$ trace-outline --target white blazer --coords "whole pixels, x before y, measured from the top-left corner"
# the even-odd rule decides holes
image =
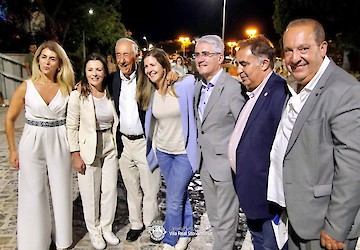
[[[70,96],[68,104],[66,121],[67,133],[68,143],[69,141],[70,152],[80,151],[80,155],[83,160],[85,164],[89,165],[93,163],[95,159],[97,142],[96,122],[94,101],[91,94],[87,97],[80,96],[80,92],[77,90],[75,90],[70,93]],[[112,103],[112,108],[114,120],[112,128],[113,139],[115,147],[115,151],[117,149],[116,144],[116,129],[118,125],[119,121],[113,102]]]

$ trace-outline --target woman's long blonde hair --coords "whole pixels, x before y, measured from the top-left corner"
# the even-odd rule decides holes
[[[63,95],[68,95],[72,91],[75,81],[74,71],[71,63],[65,51],[57,42],[53,41],[46,41],[40,45],[36,52],[33,60],[32,69],[32,75],[31,80],[34,82],[38,81],[44,76],[40,70],[39,63],[39,58],[42,51],[47,48],[56,53],[59,59],[59,68],[57,74],[56,72],[55,80],[60,86],[60,90]]]
[[[145,68],[144,67],[144,62],[145,58],[151,56],[155,58],[163,68],[165,72],[162,80],[165,81],[167,75],[171,70],[171,65],[168,57],[165,51],[159,48],[154,48],[144,55],[142,60],[140,64],[138,78],[136,93],[136,99],[140,105],[140,107],[145,111],[148,107],[152,93],[156,90],[157,86],[156,87],[154,82],[153,84],[144,72]],[[166,90],[169,86],[164,82],[161,87],[160,93],[166,93]],[[175,84],[171,84],[171,92],[176,96],[174,85]]]

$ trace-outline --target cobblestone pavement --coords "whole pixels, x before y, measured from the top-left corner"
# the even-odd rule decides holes
[[[9,167],[8,162],[8,152],[6,138],[3,125],[7,108],[0,106],[0,250],[11,250],[16,249],[16,224],[17,202],[17,171]],[[162,244],[153,244],[150,240],[150,235],[146,230],[136,242],[127,242],[125,238],[129,228],[128,215],[126,201],[126,193],[121,178],[119,178],[118,189],[118,204],[115,218],[113,226],[113,230],[121,241],[119,245],[115,246],[107,246],[107,249],[130,250],[158,250],[162,249]],[[212,249],[213,241],[210,226],[206,212],[202,188],[199,176],[195,175],[189,186],[189,190],[194,213],[195,228],[199,235],[192,240],[188,248],[190,250],[208,250]],[[93,249],[84,222],[82,211],[81,199],[79,195],[77,184],[76,174],[73,174],[73,244],[70,249],[82,250]],[[253,250],[249,235],[246,236],[247,228],[244,214],[240,212],[237,236],[234,249]],[[158,196],[160,210],[163,218],[165,210],[165,187],[163,183]],[[16,128],[15,135],[17,142],[19,141],[24,123],[23,114],[20,115],[16,123]],[[356,250],[360,250],[360,245],[359,241]],[[50,250],[56,249],[53,245]]]
[[[8,152],[5,133],[3,125],[7,108],[0,107],[0,205],[0,249],[7,250],[16,249],[16,223],[17,201],[17,171],[9,167],[8,162]],[[126,193],[121,178],[119,178],[118,191],[118,204],[115,219],[113,226],[113,230],[121,241],[119,245],[115,246],[109,246],[105,249],[119,249],[134,250],[139,249],[143,250],[158,249],[162,249],[162,244],[153,244],[150,240],[150,236],[148,232],[144,232],[138,240],[132,243],[125,240],[126,234],[129,229],[128,215],[126,201]],[[198,234],[189,245],[188,249],[192,250],[207,249],[211,249],[213,244],[213,240],[209,223],[205,209],[205,204],[199,175],[195,175],[189,187],[190,194],[194,212],[195,228]],[[73,178],[73,232],[73,238],[74,242],[71,248],[80,250],[93,249],[85,226],[82,212],[81,199],[78,193],[76,176],[74,173]],[[236,249],[241,249],[247,229],[245,219],[243,214],[239,212],[239,223],[236,242]],[[165,187],[163,183],[158,196],[160,210],[163,218],[165,209]],[[15,140],[19,141],[23,126],[23,114],[20,114],[16,124]],[[242,249],[252,249],[249,246]],[[52,245],[51,249],[56,249]]]

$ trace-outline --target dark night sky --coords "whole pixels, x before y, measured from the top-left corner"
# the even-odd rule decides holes
[[[181,36],[188,36],[192,39],[207,34],[217,34],[221,37],[223,4],[223,0],[126,0],[122,0],[121,5],[122,21],[127,29],[132,31],[134,38],[138,40],[140,44],[145,41],[141,37],[146,36],[149,42],[155,43],[161,41],[175,39]],[[225,37],[225,41],[242,39],[246,38],[245,30],[250,26],[256,26],[259,33],[264,34],[276,43],[279,37],[274,30],[271,18],[273,14],[274,8],[272,0],[227,0],[226,18]]]

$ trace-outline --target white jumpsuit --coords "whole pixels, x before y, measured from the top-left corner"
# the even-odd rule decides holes
[[[60,89],[48,106],[38,92],[31,80],[27,80],[27,86],[25,98],[25,115],[26,121],[21,139],[19,145],[19,165],[18,212],[17,224],[18,250],[48,250],[51,243],[51,236],[58,248],[68,248],[72,243],[72,186],[71,157],[66,135],[65,119],[68,96],[61,95]],[[50,193],[54,215],[54,221],[52,221],[49,200],[47,183],[49,183]]]

